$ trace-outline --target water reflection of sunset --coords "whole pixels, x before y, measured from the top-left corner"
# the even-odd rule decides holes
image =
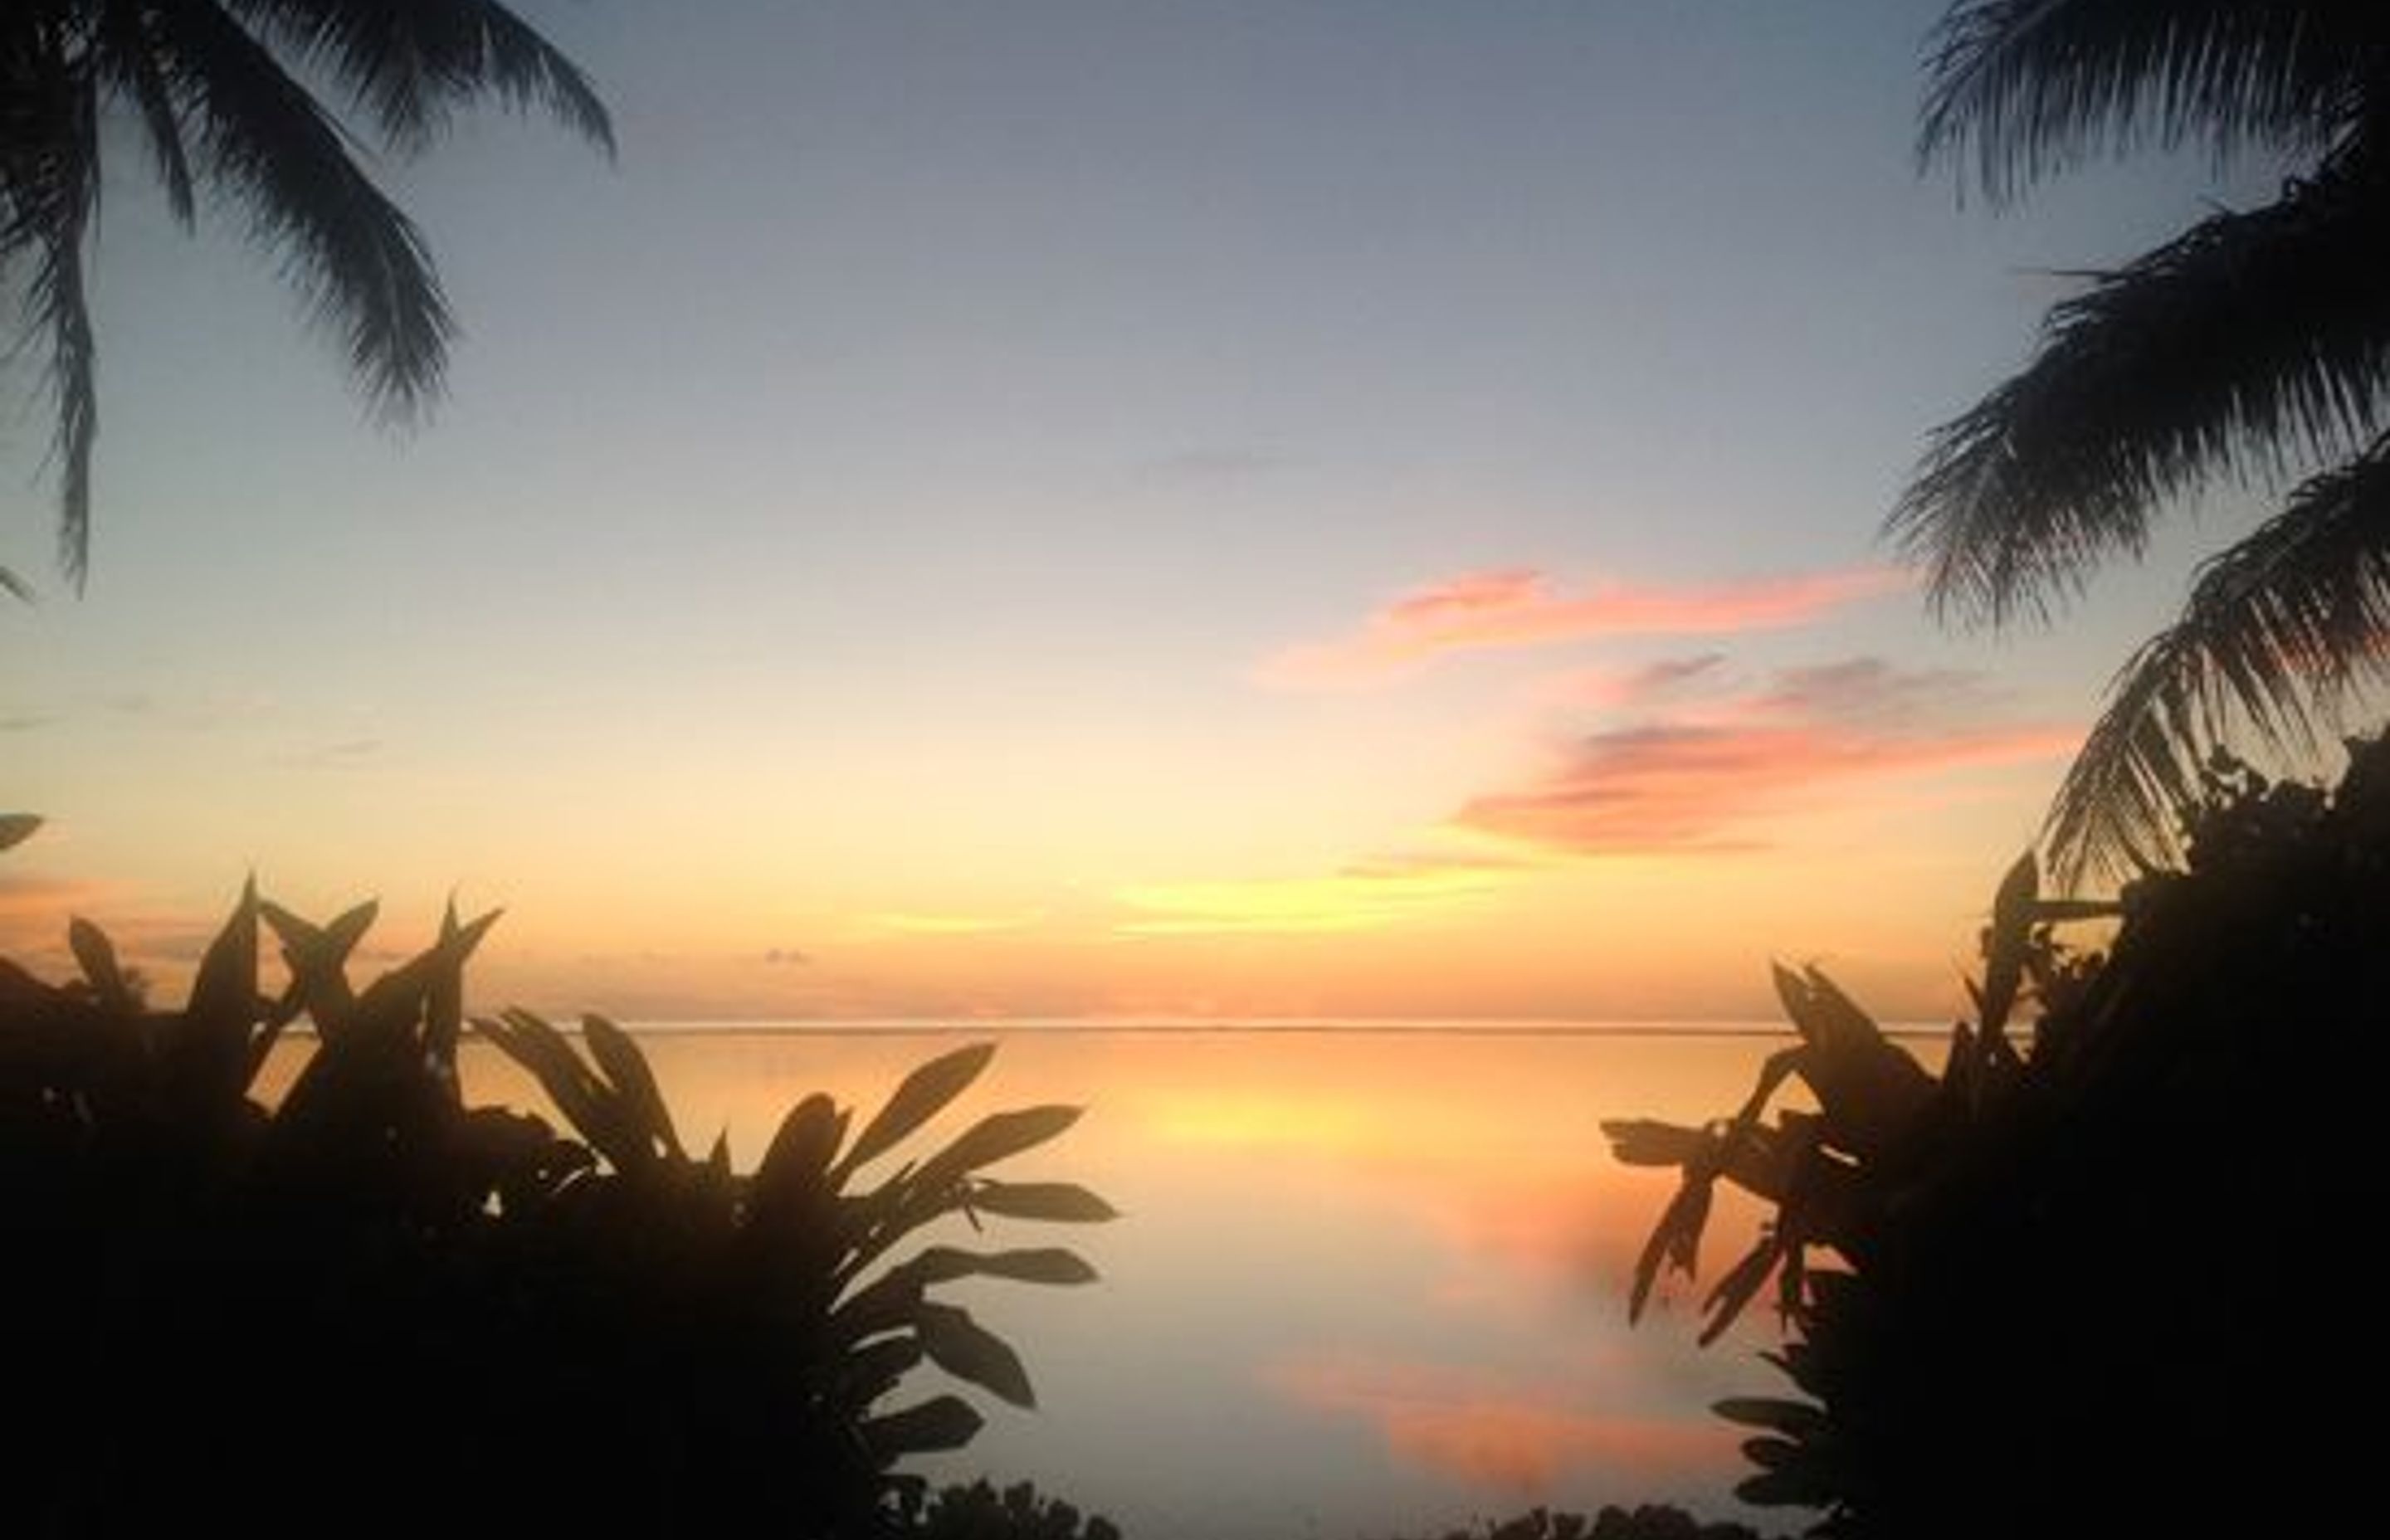
[[[1626,1113],[1695,1119],[1730,1102],[1768,1043],[1742,1035],[1625,1036],[1266,1031],[1210,1033],[1007,1032],[988,1076],[940,1121],[950,1132],[986,1111],[1047,1101],[1087,1108],[1077,1128],[999,1174],[1088,1181],[1124,1212],[1120,1222],[1069,1238],[1103,1273],[1102,1283],[1057,1297],[974,1284],[970,1307],[1020,1343],[1041,1397],[1036,1414],[997,1414],[956,1474],[984,1469],[1047,1480],[1150,1536],[1283,1534],[1316,1514],[1330,1532],[1358,1534],[1527,1498],[1566,1505],[1673,1497],[1718,1512],[1733,1478],[1733,1438],[1705,1412],[1710,1401],[1768,1382],[1747,1351],[1768,1337],[1760,1313],[1716,1350],[1696,1352],[1680,1313],[1629,1331],[1620,1292],[1664,1187],[1610,1161],[1598,1123]],[[648,1037],[657,1073],[692,1140],[725,1130],[742,1162],[759,1156],[779,1114],[811,1089],[872,1108],[910,1067],[971,1033],[667,1032]],[[479,1094],[521,1097],[530,1088],[491,1055],[469,1051],[465,1073]]]

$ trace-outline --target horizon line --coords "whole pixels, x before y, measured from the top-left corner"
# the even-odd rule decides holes
[[[701,1018],[625,1017],[616,1022],[626,1030],[661,1033],[950,1036],[986,1033],[1057,1035],[1327,1035],[1638,1036],[1796,1037],[1795,1028],[1780,1019],[1758,1018],[1311,1017],[1172,1017],[1133,1016],[1009,1017]],[[1942,1036],[1951,1028],[1938,1020],[1882,1022],[1881,1029],[1888,1037]],[[556,1026],[578,1032],[578,1014]]]

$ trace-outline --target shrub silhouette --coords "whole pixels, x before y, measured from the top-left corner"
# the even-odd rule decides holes
[[[1018,1405],[1033,1396],[1013,1350],[934,1292],[967,1275],[1068,1285],[1095,1277],[1080,1258],[1058,1248],[985,1252],[916,1243],[944,1216],[1095,1222],[1112,1211],[1075,1185],[997,1183],[983,1169],[1062,1133],[1077,1111],[1050,1106],[986,1116],[952,1141],[867,1181],[978,1078],[993,1049],[970,1046],[921,1065],[850,1139],[851,1113],[815,1095],[790,1111],[754,1174],[735,1173],[721,1141],[700,1159],[683,1149],[660,1089],[629,1035],[592,1017],[579,1043],[522,1011],[474,1025],[537,1076],[572,1130],[523,1112],[465,1104],[456,1079],[464,964],[494,918],[446,919],[434,947],[357,991],[346,963],[375,917],[369,905],[318,928],[247,892],[209,948],[181,1011],[148,1011],[101,931],[77,920],[70,937],[84,978],[54,986],[0,961],[0,1211],[9,1264],[0,1274],[0,1328],[21,1415],[4,1463],[15,1532],[49,1535],[153,1534],[228,1521],[254,1535],[536,1526],[545,1533],[693,1533],[737,1524],[790,1535],[857,1534],[893,1526],[905,1456],[965,1444],[981,1417],[953,1393],[889,1405],[924,1362]],[[268,1051],[303,1016],[316,1034],[287,1092],[269,1109],[254,1090]],[[279,940],[290,982],[273,998],[260,993],[259,941]]]
[[[2309,1279],[2346,1273],[2345,1227],[2379,1206],[2379,1097],[2390,1033],[2390,744],[2357,743],[2336,792],[2268,783],[2228,761],[2210,766],[2206,800],[2189,824],[2185,870],[2146,875],[2110,906],[2043,902],[2028,859],[2002,885],[1987,933],[1976,1021],[1955,1027],[1943,1072],[1929,1075],[1819,973],[1778,971],[1800,1046],[1773,1057],[1736,1115],[1696,1130],[1641,1121],[1607,1126],[1621,1160],[1678,1168],[1683,1182],[1640,1259],[1634,1310],[1666,1266],[1692,1273],[1714,1184],[1730,1180],[1776,1206],[1754,1248],[1710,1290],[1708,1338],[1773,1280],[1792,1338],[1774,1359],[1802,1397],[1736,1399],[1717,1410],[1754,1430],[1744,1498],[1822,1509],[1814,1533],[1853,1537],[2204,1533],[2237,1520],[2278,1526],[2304,1497],[2345,1517],[2371,1430],[2308,1393],[2319,1367],[2358,1387],[2376,1362],[2346,1294],[2318,1298]],[[2120,921],[2104,956],[2069,951],[2050,929],[2107,907]],[[1814,1092],[1818,1110],[1766,1112],[1778,1085],[1796,1075]],[[2020,1004],[2036,1013],[2023,1044],[2009,1030]]]
[[[1101,1515],[1084,1515],[1070,1503],[1042,1495],[1031,1482],[1017,1482],[998,1491],[993,1483],[983,1478],[969,1484],[949,1485],[921,1503],[906,1505],[906,1534],[915,1540],[1121,1540],[1120,1530]]]
[[[1607,1505],[1590,1519],[1583,1513],[1536,1508],[1503,1521],[1483,1521],[1471,1527],[1446,1531],[1440,1540],[1761,1540],[1756,1532],[1738,1522],[1703,1522],[1680,1508],[1665,1505],[1640,1505],[1632,1510]]]

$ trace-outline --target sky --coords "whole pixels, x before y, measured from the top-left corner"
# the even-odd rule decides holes
[[[1939,0],[1790,6],[1763,0],[811,0],[673,8],[585,0],[520,7],[598,81],[622,145],[611,164],[548,122],[469,115],[427,156],[376,166],[428,234],[464,327],[445,401],[420,428],[377,429],[234,212],[174,230],[127,124],[115,122],[93,283],[102,391],[91,585],[78,599],[49,573],[54,519],[39,374],[23,353],[0,363],[0,563],[43,582],[39,604],[0,609],[0,803],[49,820],[0,866],[0,953],[60,971],[67,916],[95,918],[162,982],[181,972],[245,880],[316,917],[379,896],[378,961],[428,941],[444,904],[507,910],[475,968],[479,1003],[678,1019],[1074,1017],[1737,1019],[1769,1016],[1768,959],[1817,960],[1888,1018],[1952,1011],[1998,875],[2025,845],[2110,674],[2179,600],[2184,572],[2255,511],[2213,505],[2048,629],[1992,635],[1938,627],[1878,531],[1931,431],[2021,363],[2066,273],[2123,261],[2229,196],[2202,165],[2145,159],[2083,172],[1997,212],[1913,156],[1921,44]]]

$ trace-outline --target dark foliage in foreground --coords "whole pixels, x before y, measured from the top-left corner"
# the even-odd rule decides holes
[[[905,1534],[911,1540],[1121,1540],[1120,1530],[1101,1515],[1084,1515],[1070,1503],[1041,1495],[1031,1482],[1017,1482],[1000,1491],[983,1478],[967,1485],[951,1485],[920,1502],[907,1502],[903,1517]]]
[[[1630,1511],[1615,1506],[1605,1506],[1589,1520],[1585,1514],[1537,1508],[1506,1521],[1483,1522],[1475,1528],[1447,1531],[1439,1540],[1760,1540],[1756,1532],[1742,1524],[1728,1522],[1704,1523],[1680,1508],[1664,1505],[1642,1505]]]
[[[447,922],[436,947],[358,991],[344,966],[374,916],[366,905],[319,929],[247,893],[206,955],[185,1008],[149,1011],[99,930],[77,921],[71,935],[84,978],[54,986],[0,961],[0,1348],[18,1417],[0,1456],[9,1534],[128,1536],[225,1526],[247,1535],[430,1533],[863,1534],[892,1529],[903,1457],[968,1443],[981,1418],[960,1396],[899,1397],[925,1362],[1017,1405],[1033,1397],[1013,1351],[933,1291],[967,1275],[1066,1285],[1094,1275],[1066,1250],[974,1251],[915,1242],[946,1215],[1088,1222],[1111,1216],[1099,1198],[1069,1184],[1001,1184],[981,1172],[1063,1131],[1075,1110],[1048,1106],[985,1117],[946,1144],[867,1180],[975,1080],[992,1050],[969,1047],[923,1065],[856,1134],[847,1112],[816,1095],[791,1110],[755,1173],[735,1173],[721,1142],[701,1158],[686,1151],[647,1065],[626,1034],[592,1017],[578,1043],[525,1012],[475,1024],[539,1079],[572,1131],[523,1112],[467,1104],[456,1079],[464,964],[490,921]],[[317,1032],[289,1090],[270,1108],[254,1089],[270,1047],[304,1014]],[[274,997],[260,992],[261,931],[279,939],[290,982]],[[31,826],[0,819],[0,846]]]
[[[440,391],[456,324],[421,233],[379,185],[367,133],[402,158],[441,138],[457,109],[483,102],[545,111],[610,155],[613,133],[605,109],[583,72],[511,9],[492,0],[12,0],[0,9],[0,293],[19,315],[0,347],[0,367],[26,360],[45,367],[51,391],[62,571],[79,589],[89,559],[93,456],[98,423],[95,318],[85,265],[97,241],[103,185],[122,173],[131,141],[140,141],[175,223],[192,229],[204,211],[221,210],[299,295],[309,318],[335,342],[370,405],[400,421],[415,417]],[[0,569],[0,587],[23,595],[23,585]]]
[[[1801,1045],[1773,1057],[1741,1111],[1699,1130],[1639,1122],[1608,1127],[1622,1160],[1679,1168],[1684,1182],[1644,1253],[1635,1306],[1665,1265],[1691,1272],[1715,1181],[1730,1180],[1776,1205],[1758,1243],[1708,1294],[1712,1335],[1769,1284],[1795,1333],[1777,1362],[1800,1397],[1728,1401],[1719,1412],[1753,1429],[1746,1500],[1822,1509],[1816,1533],[1856,1538],[2280,1533],[2306,1502],[2343,1522],[2371,1466],[2371,1424],[2341,1409],[2379,1383],[2382,1355],[2370,1330],[2373,1287],[2355,1251],[2383,1196],[2379,1103],[2390,1067],[2390,739],[2357,744],[2336,793],[2266,782],[2229,764],[2211,767],[2207,800],[2188,828],[2186,869],[2134,884],[2105,956],[2071,953],[2050,932],[2089,906],[2042,901],[2028,861],[2003,884],[1987,934],[1977,1022],[1955,1028],[1944,1073],[1930,1075],[1815,970],[1779,977]],[[1818,1110],[1766,1112],[1777,1086],[1797,1075]],[[2009,1024],[2028,1003],[2037,1015],[2023,1044]]]

